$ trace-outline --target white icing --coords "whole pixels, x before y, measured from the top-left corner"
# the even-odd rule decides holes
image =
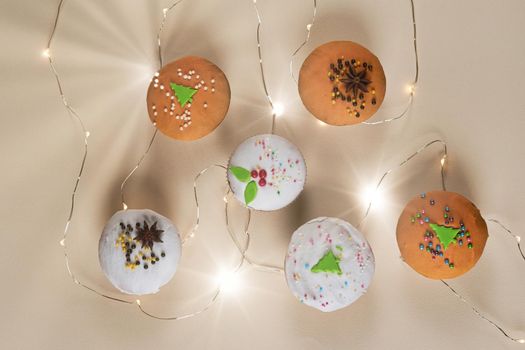
[[[230,158],[228,169],[232,166],[245,168],[249,171],[261,169],[265,169],[267,173],[266,186],[259,186],[258,179],[249,179],[257,182],[257,194],[254,200],[246,206],[258,210],[270,211],[280,209],[293,202],[303,189],[306,177],[306,167],[304,159],[297,147],[282,137],[270,134],[264,134],[251,137],[239,145]],[[239,201],[246,205],[244,194],[247,183],[239,181],[229,169],[228,172],[228,179],[232,192]]]
[[[151,210],[146,209],[142,210],[131,210],[119,211],[112,216],[104,228],[99,243],[99,262],[104,273],[111,283],[123,293],[140,295],[145,294],[150,294],[158,292],[160,287],[170,281],[176,270],[181,254],[181,242],[178,231],[170,220]],[[130,224],[134,229],[130,235],[131,239],[135,237],[137,233],[135,226],[137,222],[143,225],[145,221],[150,227],[157,221],[156,229],[163,230],[160,237],[163,242],[154,242],[152,250],[159,259],[155,264],[148,263],[148,269],[143,268],[144,260],[140,260],[141,264],[132,269],[126,266],[126,257],[120,245],[115,244],[122,230],[119,223]],[[135,240],[136,248],[134,253],[142,249],[141,242]],[[165,252],[165,257],[161,257],[161,252]],[[132,257],[132,262],[136,261]]]
[[[349,305],[365,293],[371,282],[375,268],[374,256],[370,246],[362,234],[348,222],[335,218],[319,217],[308,222],[297,229],[292,236],[285,261],[285,273],[288,285],[293,294],[303,303],[325,312],[334,311]],[[330,251],[340,259],[339,264],[341,274],[330,272],[312,272],[311,269]]]

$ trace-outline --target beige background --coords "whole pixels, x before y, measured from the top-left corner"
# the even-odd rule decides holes
[[[363,229],[376,254],[377,272],[369,293],[348,309],[325,315],[298,303],[289,292],[282,276],[245,269],[241,274],[242,288],[235,294],[223,295],[218,303],[201,316],[179,322],[161,322],[145,317],[133,306],[109,302],[73,284],[67,276],[59,243],[82,150],[77,124],[66,115],[46,60],[42,56],[59,0],[0,0],[1,184],[2,237],[0,347],[4,349],[461,349],[519,349],[462,304],[441,284],[419,276],[399,260],[394,229],[403,205],[418,192],[440,188],[438,145],[388,177],[383,188],[384,206],[374,208]],[[309,170],[307,187],[296,203],[280,212],[254,214],[251,255],[264,262],[281,264],[292,231],[311,218],[323,215],[342,217],[356,224],[364,213],[361,190],[428,140],[442,136],[449,144],[448,188],[468,196],[487,217],[497,217],[522,234],[525,111],[525,48],[523,42],[525,2],[521,0],[416,0],[421,70],[414,107],[408,118],[385,126],[322,127],[303,107],[287,68],[290,54],[303,39],[311,14],[310,0],[261,0],[263,49],[269,90],[285,107],[285,115],[278,120],[277,133],[292,140],[305,154]],[[67,1],[56,37],[54,53],[67,95],[90,129],[90,151],[69,239],[72,267],[82,281],[112,295],[117,295],[98,267],[97,242],[104,223],[119,207],[119,184],[138,159],[153,131],[145,111],[145,96],[149,78],[157,66],[155,35],[166,1],[113,0]],[[131,208],[151,208],[171,218],[186,233],[194,221],[192,179],[197,172],[212,163],[224,164],[233,148],[248,136],[269,131],[270,118],[259,75],[255,39],[256,17],[250,0],[200,1],[185,1],[169,19],[166,34],[165,62],[187,54],[203,55],[220,66],[229,78],[232,90],[231,108],[223,124],[212,135],[194,143],[176,142],[161,135],[126,191]],[[318,21],[312,32],[312,40],[297,58],[297,68],[310,50],[328,40],[351,39],[364,44],[382,60],[388,80],[387,99],[375,120],[391,116],[403,109],[407,96],[405,88],[414,75],[409,0],[340,1],[320,0]],[[202,223],[196,238],[184,248],[182,264],[174,280],[156,296],[141,299],[148,310],[167,315],[189,312],[203,306],[214,286],[214,276],[218,268],[232,266],[237,256],[225,232],[223,213],[224,174],[215,169],[202,180]],[[519,257],[513,240],[491,223],[490,236],[483,258],[471,272],[451,283],[488,315],[518,336],[525,337],[524,263]],[[241,210],[234,216],[239,224]]]

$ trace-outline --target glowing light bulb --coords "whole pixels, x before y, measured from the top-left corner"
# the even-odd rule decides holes
[[[136,299],[135,303],[140,306],[141,304],[139,299]]]
[[[521,344],[525,344],[525,339],[518,339],[517,342]]]
[[[277,103],[273,104],[273,114],[275,114],[277,116],[281,116],[283,114],[284,110],[284,106],[280,103]]]
[[[411,84],[407,86],[407,92],[411,95],[413,95],[415,92],[415,85],[413,84]]]
[[[441,166],[444,166],[446,158],[447,157],[443,157],[441,160]]]
[[[310,31],[312,26],[312,24],[307,24],[306,28],[307,28],[308,31]]]
[[[88,132],[87,130],[85,134],[86,138],[89,138],[90,134],[89,130]]]
[[[63,247],[65,246],[65,238],[61,239],[63,240],[60,240],[59,244]]]
[[[238,291],[240,284],[239,278],[237,273],[230,271],[223,271],[217,276],[217,281],[220,287],[221,291],[227,292],[228,293],[232,293]]]
[[[521,239],[521,237],[520,236],[516,236],[517,243],[520,243]]]
[[[370,204],[376,208],[380,208],[383,206],[384,202],[384,198],[382,194],[381,193],[380,189],[375,186],[370,185],[366,187],[361,196],[364,204],[368,207]]]
[[[51,49],[47,48],[43,51],[42,55],[45,57],[49,58],[51,55],[50,50]]]
[[[123,206],[123,210],[127,210],[128,208],[127,204],[123,202],[122,204]]]
[[[168,11],[168,8],[164,8],[163,11],[164,16],[166,16]]]

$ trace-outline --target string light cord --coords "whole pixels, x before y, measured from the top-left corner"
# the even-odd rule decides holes
[[[283,273],[284,269],[280,267],[272,265],[267,264],[259,263],[255,261],[247,255],[247,252],[251,238],[248,228],[249,224],[251,220],[251,211],[252,210],[248,209],[248,216],[246,224],[243,231],[243,235],[246,240],[246,250],[243,251],[240,242],[239,242],[235,233],[231,226],[229,216],[229,204],[228,195],[232,192],[228,190],[228,191],[224,198],[225,204],[225,215],[227,230],[230,237],[236,246],[240,253],[249,265],[258,270],[265,272],[272,272]]]
[[[410,0],[413,34],[413,46],[415,65],[414,79],[409,86],[409,96],[407,104],[401,113],[397,116],[378,121],[371,122],[365,121],[361,124],[372,125],[376,125],[388,123],[400,119],[406,115],[411,108],[414,98],[415,89],[419,79],[419,59],[417,43],[417,27],[416,22],[414,1]],[[294,60],[303,47],[309,42],[311,35],[311,30],[315,22],[317,14],[317,0],[313,0],[313,12],[311,21],[306,27],[306,35],[305,39],[294,51],[291,56],[289,66],[290,74],[295,83],[298,84],[298,81],[294,74],[293,66]]]
[[[76,197],[79,187],[81,179],[84,173],[89,147],[88,138],[91,134],[87,130],[83,121],[72,105],[71,105],[66,97],[63,89],[61,77],[57,70],[52,52],[52,46],[58,25],[61,12],[66,0],[60,0],[57,9],[50,36],[46,48],[42,55],[47,58],[51,71],[55,79],[61,100],[67,112],[78,124],[82,133],[83,150],[80,164],[71,195],[69,213],[65,224],[60,243],[63,249],[65,265],[68,274],[74,283],[98,295],[107,299],[123,303],[132,303],[124,299],[116,298],[100,292],[82,282],[77,278],[70,265],[67,244],[67,240],[75,210]]]
[[[262,82],[265,95],[269,105],[272,111],[272,115],[271,134],[275,134],[275,127],[276,119],[278,112],[268,91],[266,80],[264,72],[263,62],[262,55],[261,40],[260,31],[262,23],[261,16],[257,4],[257,0],[253,0],[253,3],[257,18],[258,23],[257,24],[256,35],[258,56],[259,60],[260,74]]]
[[[505,337],[514,342],[521,344],[525,344],[525,339],[521,338],[516,338],[512,336],[502,327],[494,321],[490,319],[481,313],[476,307],[460,294],[448,283],[443,280],[439,280],[447,287],[448,287],[453,294],[464,303],[470,307],[476,315],[484,320],[500,331]],[[524,261],[525,257],[520,245],[521,237],[512,233],[512,231],[502,224],[499,220],[490,218],[487,221],[495,223],[501,227],[505,231],[516,240],[518,249],[520,253]]]
[[[525,339],[519,338],[515,338],[509,335],[508,332],[495,322],[490,319],[484,315],[474,306],[470,303],[460,294],[449,284],[445,281],[441,279],[440,281],[459,299],[464,303],[470,307],[476,315],[484,320],[493,326],[501,332],[505,337],[514,342],[522,344],[525,344]]]
[[[490,218],[486,221],[492,222],[498,225],[499,226],[511,236],[516,240],[517,246],[518,249],[523,260],[525,261],[525,256],[520,244],[521,240],[521,237],[515,234],[498,220],[496,219]]]
[[[156,127],[146,149],[133,169],[130,171],[121,184],[120,189],[121,199],[123,210],[127,210],[129,208],[125,202],[125,198],[124,193],[125,187],[128,181],[141,165],[143,161],[149,152],[155,140],[158,133],[158,129]],[[169,12],[175,8],[179,4],[185,0],[176,0],[169,6],[162,11],[163,16],[157,32],[157,46],[159,65],[159,70],[163,67],[162,48],[161,40],[162,36]]]
[[[412,159],[418,155],[426,149],[435,144],[440,144],[443,148],[443,154],[440,163],[441,167],[440,171],[441,175],[441,183],[443,191],[446,191],[445,176],[445,164],[448,156],[447,145],[444,141],[440,139],[430,141],[421,147],[416,151],[406,158],[396,166],[386,171],[381,177],[374,189],[374,193],[371,197],[364,215],[363,217],[357,226],[359,228],[363,223],[369,214],[374,201],[375,195],[379,189],[386,177],[394,171],[402,167],[406,164]]]

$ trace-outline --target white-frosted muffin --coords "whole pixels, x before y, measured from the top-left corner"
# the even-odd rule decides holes
[[[306,177],[306,167],[304,159],[298,148],[287,140],[279,136],[271,134],[262,134],[250,138],[241,143],[231,156],[228,167],[228,179],[231,190],[237,199],[245,205],[256,210],[271,211],[281,209],[294,201],[304,188]]]
[[[375,268],[374,256],[370,246],[364,237],[357,229],[347,222],[337,218],[319,217],[308,222],[297,229],[292,236],[285,261],[285,273],[288,285],[293,294],[303,303],[325,312],[335,311],[351,304],[366,292],[372,280]]]
[[[111,283],[123,293],[140,295],[156,293],[164,285],[170,281],[176,270],[181,254],[181,242],[178,231],[169,219],[151,210],[145,209],[119,211],[113,215],[104,228],[99,243],[99,261],[104,273]]]

